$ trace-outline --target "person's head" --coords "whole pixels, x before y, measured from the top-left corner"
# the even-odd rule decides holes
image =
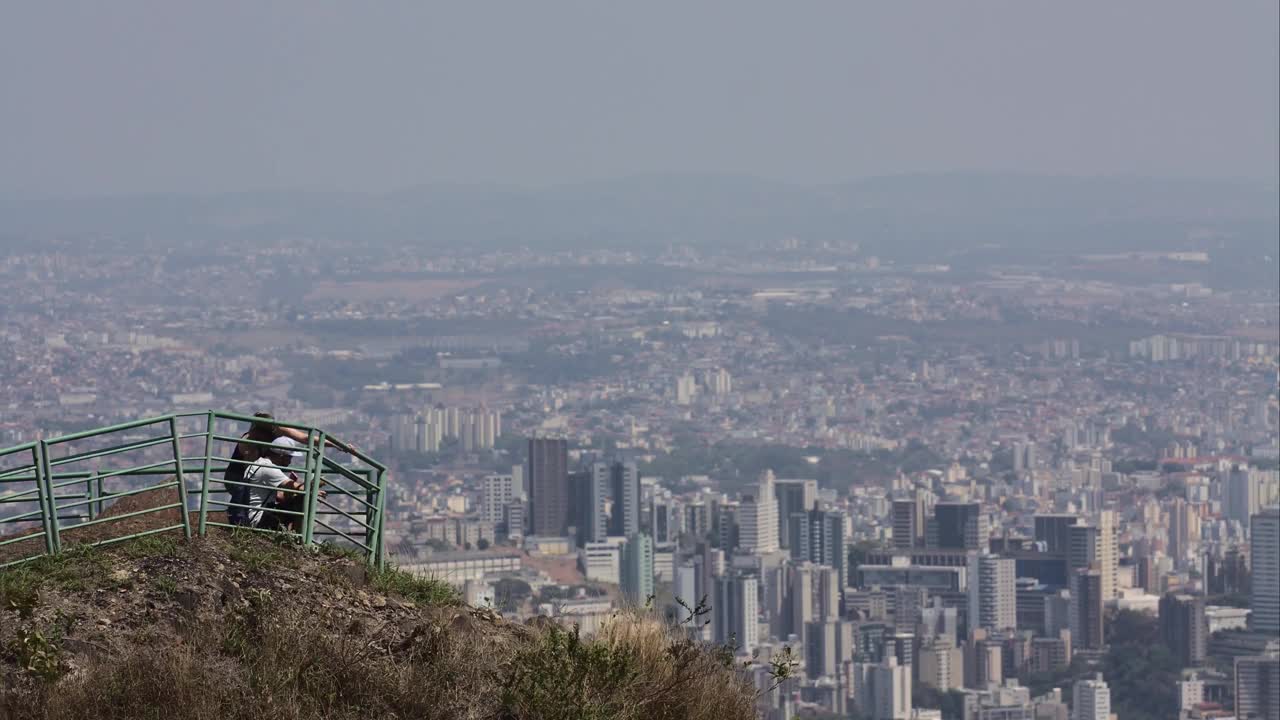
[[[284,435],[273,439],[270,445],[263,448],[263,454],[274,463],[281,466],[288,466],[295,457],[300,457],[303,453],[298,449],[302,446],[296,441]]]
[[[254,413],[254,417],[259,419],[252,422],[248,432],[248,438],[264,442],[269,442],[279,435],[277,427],[272,421],[273,417],[270,413],[264,412]]]

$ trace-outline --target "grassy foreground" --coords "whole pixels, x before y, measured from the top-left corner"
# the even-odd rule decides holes
[[[191,541],[156,535],[111,548],[72,551],[0,572],[0,720],[179,717],[202,720],[430,718],[491,720],[745,720],[756,717],[754,689],[733,669],[732,657],[690,642],[651,613],[620,613],[592,639],[550,622],[523,624],[506,621],[490,611],[464,607],[449,586],[393,570],[372,572],[341,552],[312,551],[255,534],[236,532]]]

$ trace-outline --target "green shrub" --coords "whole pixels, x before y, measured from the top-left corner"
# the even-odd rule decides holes
[[[457,590],[447,583],[434,578],[424,578],[396,568],[386,567],[370,571],[369,579],[371,587],[379,592],[399,595],[420,605],[429,606],[442,606],[457,605],[462,601]]]

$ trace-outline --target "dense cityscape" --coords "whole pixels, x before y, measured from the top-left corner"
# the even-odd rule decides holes
[[[0,720],[1280,720],[1280,2],[664,2],[396,2],[68,0],[0,5]]]
[[[302,241],[286,248],[146,251],[103,240],[76,254],[55,247],[6,255],[0,278],[13,299],[2,310],[0,435],[8,445],[165,412],[219,408],[314,424],[392,463],[387,531],[397,564],[459,586],[468,601],[516,617],[549,616],[591,632],[622,607],[647,607],[702,641],[730,648],[756,678],[765,717],[966,718],[1082,718],[1248,717],[1245,708],[1276,708],[1280,619],[1277,615],[1277,300],[1265,286],[1218,289],[1193,278],[1211,263],[1205,252],[1184,250],[993,266],[981,272],[878,258],[854,244],[784,239],[732,253],[676,244],[651,251],[480,251],[424,256],[407,246],[371,260]],[[798,672],[779,684],[768,671],[779,658],[792,658]]]

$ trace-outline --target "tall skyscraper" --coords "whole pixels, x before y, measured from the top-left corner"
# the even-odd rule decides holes
[[[1200,526],[1200,518],[1198,514],[1196,505],[1189,503],[1181,497],[1174,497],[1169,509],[1168,536],[1168,554],[1177,563],[1181,563],[1194,553],[1199,544],[1201,531]]]
[[[788,615],[787,622],[783,623],[786,633],[798,636],[802,644],[806,642],[804,634],[809,623],[815,620],[814,603],[814,565],[804,562],[797,564],[788,564],[788,591],[787,595]]]
[[[640,477],[636,464],[631,462],[615,462],[611,463],[594,463],[593,472],[598,482],[603,482],[608,489],[612,499],[612,506],[608,524],[608,534],[612,536],[629,536],[640,531]]]
[[[1259,512],[1261,499],[1261,475],[1247,466],[1235,466],[1229,472],[1226,479],[1224,514],[1230,519],[1238,521],[1243,525],[1249,525],[1251,516]]]
[[[566,535],[569,523],[568,452],[566,439],[532,438],[528,440],[528,480],[531,505],[530,534],[535,536],[562,537]]]
[[[917,494],[909,499],[897,499],[893,501],[892,512],[892,540],[894,548],[910,548],[923,547],[925,543],[926,527],[926,511],[924,499]]]
[[[814,571],[813,602],[813,617],[817,620],[828,622],[840,620],[840,606],[843,594],[843,588],[840,584],[838,570],[834,568],[825,566],[818,566]]]
[[[934,507],[934,516],[928,524],[928,539],[933,548],[955,549],[983,551],[987,549],[989,534],[988,520],[979,502],[939,502]]]
[[[621,572],[621,589],[628,602],[636,606],[644,606],[654,594],[654,548],[652,538],[646,534],[636,534],[628,537],[622,551]]]
[[[817,499],[817,481],[812,479],[778,479],[775,484],[777,514],[779,525],[779,543],[782,548],[789,548],[791,535],[790,519],[793,514],[807,512],[812,509]]]
[[[752,654],[759,645],[758,628],[758,581],[756,576],[737,574],[719,576],[714,580],[715,590],[712,602],[713,622],[713,641],[719,644],[730,643],[736,646],[740,654]]]
[[[1250,546],[1252,575],[1250,624],[1253,631],[1274,637],[1280,635],[1280,508],[1269,508],[1252,516],[1250,523]]]
[[[1118,594],[1118,584],[1117,580],[1119,555],[1115,512],[1111,510],[1103,510],[1098,513],[1096,521],[1098,529],[1097,554],[1097,562],[1102,575],[1102,590],[1104,602],[1115,598]]]
[[[803,525],[807,531],[808,560],[813,563],[833,568],[837,571],[840,588],[846,587],[849,581],[848,560],[845,516],[843,512],[832,509],[825,510],[815,509],[808,513]]]
[[[1280,720],[1280,656],[1272,654],[1265,656],[1248,656],[1235,658],[1235,717],[1239,720]]]
[[[777,507],[774,474],[766,470],[760,478],[755,495],[744,497],[740,504],[737,519],[739,531],[739,548],[745,553],[765,554],[775,552],[779,549]]]
[[[1016,560],[985,553],[970,553],[968,566],[969,630],[979,628],[992,632],[1017,629],[1016,610]]]
[[[1013,444],[1012,455],[1013,471],[1017,473],[1034,470],[1036,463],[1036,447],[1034,442],[1017,442]]]
[[[1101,674],[1097,674],[1094,679],[1083,679],[1076,682],[1073,688],[1073,720],[1109,720],[1111,713],[1110,691]]]
[[[812,551],[810,547],[810,531],[809,524],[810,512],[792,513],[788,523],[788,548],[791,559],[799,561],[809,561],[812,555]]]
[[[1101,571],[1095,569],[1081,569],[1073,572],[1070,579],[1070,629],[1073,646],[1078,649],[1103,649],[1104,643],[1102,581]]]
[[[1203,664],[1207,654],[1208,630],[1205,612],[1205,602],[1203,597],[1169,592],[1162,597],[1159,606],[1159,619],[1162,639],[1164,643],[1178,659],[1182,667],[1196,667]]]
[[[569,482],[571,503],[570,522],[576,530],[577,547],[583,547],[588,543],[604,542],[606,537],[607,517],[605,510],[608,489],[604,479],[590,469],[569,473]]]
[[[1099,570],[1102,581],[1102,591],[1104,602],[1113,598],[1117,592],[1116,586],[1117,574],[1117,544],[1114,511],[1105,510],[1099,512],[1094,524],[1076,524],[1065,527],[1068,543],[1067,552],[1068,558],[1067,569],[1069,573],[1079,569],[1095,568]]]

